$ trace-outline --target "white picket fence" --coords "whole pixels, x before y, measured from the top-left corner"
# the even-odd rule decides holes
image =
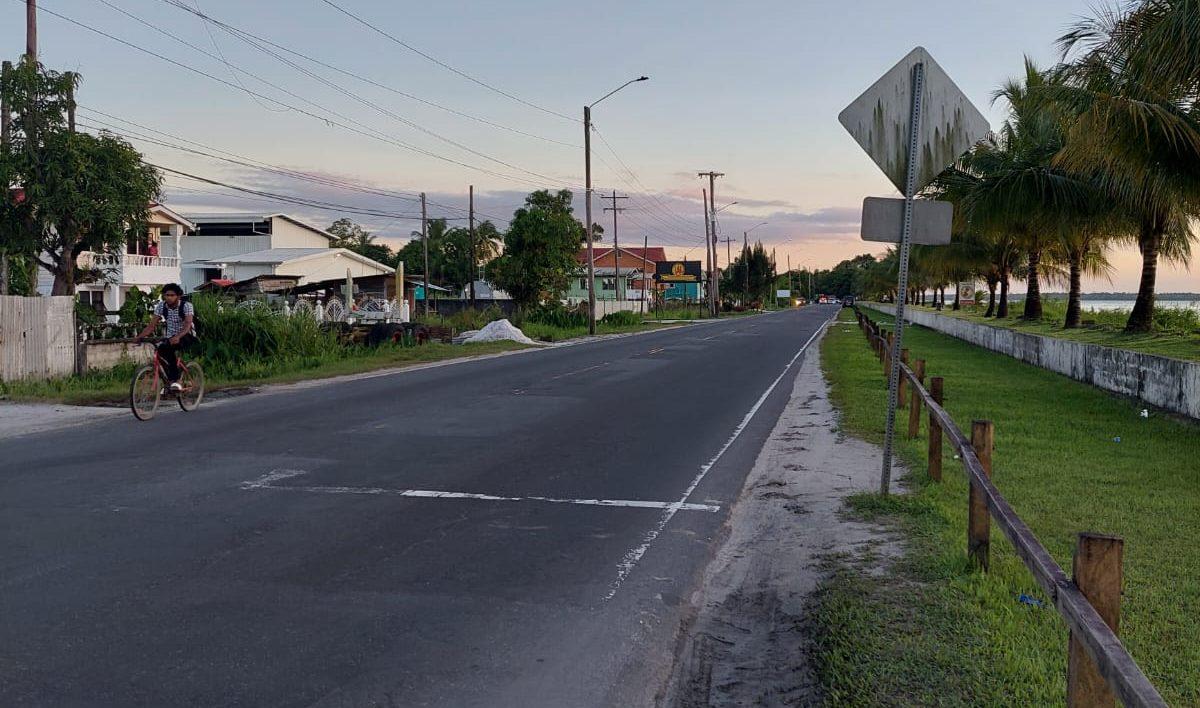
[[[36,297],[0,296],[0,380],[9,381],[32,378],[42,379],[70,375],[75,371],[77,339],[74,314],[74,298],[70,296]]]

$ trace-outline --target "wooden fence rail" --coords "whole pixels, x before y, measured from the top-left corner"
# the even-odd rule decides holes
[[[969,485],[968,555],[986,572],[988,566],[990,525],[993,520],[1013,546],[1018,555],[1070,629],[1067,687],[1067,704],[1072,707],[1113,705],[1115,698],[1127,706],[1167,706],[1164,700],[1118,639],[1122,543],[1120,538],[1089,533],[1080,534],[1073,565],[1074,579],[1070,579],[991,481],[993,427],[990,421],[974,421],[971,437],[965,435],[942,405],[944,381],[941,377],[930,378],[930,392],[923,383],[931,368],[928,361],[919,359],[916,371],[901,363],[902,378],[911,388],[910,437],[916,437],[912,423],[920,418],[915,409],[922,404],[928,411],[930,477],[940,482],[943,435],[961,460]],[[892,335],[856,308],[858,322],[876,356],[887,363]]]

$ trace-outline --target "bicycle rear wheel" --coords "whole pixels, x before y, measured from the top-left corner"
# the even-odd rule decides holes
[[[204,376],[202,368],[198,363],[193,362],[185,364],[180,367],[181,376],[179,381],[184,389],[178,394],[178,401],[181,408],[185,411],[194,411],[202,400],[204,392]]]
[[[144,421],[150,420],[157,412],[161,396],[161,386],[155,375],[155,368],[151,365],[144,365],[137,370],[133,377],[130,388],[130,408],[137,419]]]

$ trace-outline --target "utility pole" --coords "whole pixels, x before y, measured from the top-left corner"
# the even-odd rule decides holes
[[[595,318],[596,302],[595,289],[595,270],[593,236],[592,205],[591,155],[590,144],[591,120],[591,105],[585,105],[583,110],[584,120],[585,180],[585,203],[586,225],[585,238],[587,242],[588,284],[588,327],[589,335],[595,335],[596,331]]]
[[[731,237],[727,237],[722,240],[726,243],[727,249],[727,267],[731,266],[732,262],[731,251],[731,244],[734,239]]]
[[[709,206],[712,235],[712,239],[705,239],[710,242],[706,244],[711,253],[712,259],[715,266],[716,256],[716,236],[715,179],[725,174],[712,171],[698,173],[698,177],[708,177],[709,183]],[[718,280],[715,267],[710,275],[711,280],[710,291],[710,308],[713,316],[718,316],[719,304]]]
[[[26,0],[26,55],[30,62],[36,62],[38,50],[37,31],[37,17],[36,0]]]
[[[605,207],[602,211],[613,211],[613,230],[614,248],[613,252],[614,270],[614,286],[615,290],[614,294],[618,302],[623,300],[621,288],[620,267],[620,257],[618,233],[618,214],[626,209],[616,207],[617,199],[628,199],[628,196],[618,196],[614,189],[611,196],[602,196],[601,199],[607,199],[611,200],[612,207]]]
[[[711,259],[712,253],[709,245],[711,241],[710,236],[712,229],[710,222],[710,215],[707,190],[702,188],[702,199],[704,207],[705,227],[706,262],[710,273],[712,268]],[[709,297],[710,303],[709,307],[711,315],[711,282],[705,284],[709,292]],[[698,299],[702,293],[698,292]],[[685,303],[686,301],[686,293],[685,295]]]
[[[423,305],[424,313],[428,318],[429,312],[430,289],[429,286],[429,262],[428,239],[428,223],[427,212],[426,195],[423,191],[420,195],[421,201],[421,226],[423,253]]]
[[[647,258],[648,246],[648,234],[644,233],[643,260],[641,298],[641,306],[640,308],[643,318],[645,314],[646,286],[647,270],[648,262]]]
[[[473,185],[469,185],[469,240],[470,238],[469,251],[470,264],[469,273],[469,299],[471,308],[475,310],[476,304],[476,292],[475,288],[476,268],[477,263],[475,249],[475,225],[473,199]]]
[[[0,149],[6,148],[10,141],[11,121],[10,108],[7,101],[7,93],[4,89],[12,68],[10,61],[4,61],[0,66]],[[7,248],[0,248],[0,296],[7,295],[9,291],[9,259]]]
[[[704,203],[704,272],[713,273],[713,250],[707,246],[713,241],[707,237],[713,230],[713,224],[709,222],[708,205],[708,190],[700,189],[700,197]],[[708,313],[711,317],[713,313],[713,288],[712,277],[708,277],[707,282],[703,282],[707,278],[701,278],[701,292],[696,292],[696,298],[700,299],[703,294],[703,290],[708,290]],[[684,288],[689,287],[685,284]]]
[[[744,267],[744,283],[743,306],[747,305],[749,300],[749,275],[750,253],[748,246],[748,232],[744,230],[744,249],[743,253]]]

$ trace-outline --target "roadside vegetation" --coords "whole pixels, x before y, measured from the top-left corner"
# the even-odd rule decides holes
[[[502,341],[459,345],[432,343],[421,346],[404,346],[388,343],[373,347],[335,345],[333,349],[302,355],[288,356],[273,360],[257,359],[230,367],[210,364],[206,359],[196,357],[205,367],[207,391],[212,391],[325,378],[450,359],[524,349],[526,345]],[[125,405],[128,401],[130,381],[137,366],[132,363],[126,363],[106,370],[94,370],[85,375],[40,381],[0,382],[0,398],[18,401],[55,401],[77,405],[94,404]]]
[[[1142,419],[1140,404],[919,327],[906,328],[905,343],[914,358],[925,358],[929,375],[945,377],[946,408],[965,430],[975,418],[995,422],[994,482],[1068,573],[1076,532],[1088,530],[1116,534],[1125,538],[1125,577],[1121,637],[1130,651],[1171,705],[1200,704],[1200,549],[1191,541],[1200,535],[1200,487],[1195,460],[1200,459],[1200,426],[1154,412]],[[1002,535],[993,527],[990,573],[973,572],[965,559],[967,483],[949,445],[944,445],[943,484],[926,481],[926,424],[919,438],[907,441],[900,424],[896,452],[908,467],[908,493],[884,499],[870,493],[851,498],[846,513],[887,525],[902,534],[904,550],[895,561],[846,557],[830,559],[833,576],[820,590],[814,616],[819,675],[832,705],[1062,705],[1065,701],[1067,629]],[[822,343],[822,361],[844,432],[882,443],[887,389],[881,368],[847,310]]]
[[[1067,339],[1080,342],[1187,360],[1200,361],[1200,311],[1159,306],[1152,311],[1153,328],[1147,332],[1127,332],[1124,326],[1131,310],[1083,311],[1080,327],[1069,329],[1063,327],[1067,311],[1066,302],[1059,300],[1044,300],[1042,317],[1037,320],[1028,320],[1017,317],[1001,318],[987,317],[985,306],[980,304],[962,308],[956,311],[945,307],[940,313],[985,324],[1009,328],[1023,332]]]

